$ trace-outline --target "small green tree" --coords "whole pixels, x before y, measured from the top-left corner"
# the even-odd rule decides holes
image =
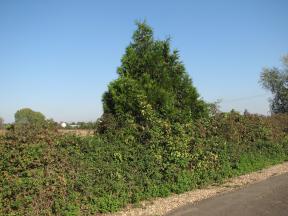
[[[15,123],[18,124],[41,124],[45,123],[45,117],[42,113],[33,111],[32,109],[28,108],[24,108],[19,110],[15,113]]]
[[[145,122],[150,114],[152,114],[160,118],[167,119],[176,122],[183,122],[198,118],[207,114],[207,105],[200,99],[196,88],[192,85],[192,81],[187,73],[183,64],[179,58],[178,50],[170,51],[170,40],[155,40],[153,37],[153,30],[144,22],[137,22],[137,29],[133,35],[133,40],[126,49],[126,52],[122,58],[122,64],[118,69],[119,78],[111,83],[103,97],[104,114],[111,114],[118,119],[128,119],[132,116],[137,123]]]
[[[44,115],[42,113],[33,111],[29,108],[19,109],[15,114],[15,124],[11,125],[8,129],[7,133],[5,134],[7,139],[14,142],[25,143],[32,143],[45,142],[52,143],[57,135],[57,124],[51,119],[46,120]]]
[[[274,68],[264,68],[261,74],[260,81],[261,85],[262,83],[263,88],[270,90],[273,96],[271,100],[271,109],[272,113],[287,113],[288,111],[288,55],[285,55],[282,61],[283,63],[283,68],[281,69],[273,67]]]

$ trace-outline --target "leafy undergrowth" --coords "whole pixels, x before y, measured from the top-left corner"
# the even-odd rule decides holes
[[[181,193],[208,184],[222,181],[227,178],[260,169],[273,164],[280,163],[288,158],[288,140],[284,128],[273,117],[245,116],[234,113],[230,113],[196,122],[192,125],[169,124],[169,122],[156,121],[149,129],[139,128],[134,123],[122,128],[110,130],[105,133],[90,137],[81,137],[70,135],[60,135],[46,128],[31,131],[31,128],[16,128],[6,136],[0,138],[0,210],[0,215],[88,215],[99,213],[116,211],[128,204],[155,197],[165,197],[172,193]]]

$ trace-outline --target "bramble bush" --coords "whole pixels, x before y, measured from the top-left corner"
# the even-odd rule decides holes
[[[265,116],[248,114],[242,115],[234,111],[227,113],[215,112],[201,99],[186,72],[177,52],[170,52],[169,41],[154,41],[152,29],[145,23],[138,23],[138,28],[133,37],[133,41],[128,47],[122,59],[122,65],[118,70],[119,78],[111,83],[103,97],[104,114],[96,124],[97,128],[94,136],[81,137],[67,134],[58,134],[55,124],[42,118],[38,113],[37,121],[21,121],[12,126],[5,135],[0,137],[0,215],[89,215],[116,211],[126,205],[155,197],[165,197],[172,193],[179,193],[211,183],[218,183],[227,178],[262,168],[288,159],[288,114]]]
[[[174,193],[179,193],[214,182],[220,182],[226,178],[262,168],[288,159],[288,139],[287,132],[280,133],[280,127],[278,127],[279,134],[272,134],[277,117],[248,116],[232,113],[227,113],[207,119],[200,119],[190,124],[174,124],[158,119],[153,125],[146,128],[131,121],[116,131],[110,131],[100,135],[87,137],[81,137],[69,135],[57,135],[51,140],[45,137],[51,135],[44,132],[38,140],[29,142],[22,139],[13,139],[9,137],[1,137],[0,154],[0,168],[1,172],[0,181],[0,197],[1,215],[35,215],[39,214],[56,215],[87,215],[99,212],[106,212],[115,211],[129,203],[133,203],[154,197],[162,197]],[[228,125],[233,134],[229,137],[227,131]],[[247,132],[240,136],[243,131]]]

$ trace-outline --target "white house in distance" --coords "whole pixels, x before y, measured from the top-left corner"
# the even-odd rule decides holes
[[[60,122],[60,125],[62,128],[66,128],[67,127],[67,123],[63,122]]]
[[[72,128],[79,128],[79,125],[75,124],[70,124],[69,126]]]

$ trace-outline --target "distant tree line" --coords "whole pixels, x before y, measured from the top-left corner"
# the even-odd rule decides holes
[[[88,122],[84,122],[80,121],[82,122],[73,122],[67,125],[66,129],[84,129],[91,130],[96,129],[97,126],[97,122],[91,122],[93,121]]]

